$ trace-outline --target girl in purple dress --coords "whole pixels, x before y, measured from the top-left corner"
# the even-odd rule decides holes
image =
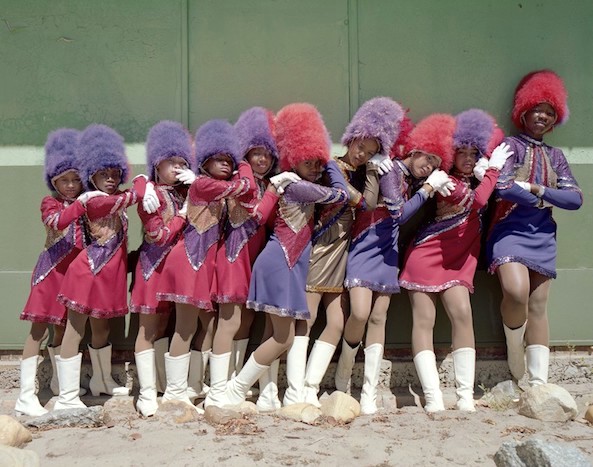
[[[330,160],[330,139],[320,114],[313,105],[302,103],[288,105],[279,111],[276,120],[276,140],[280,156],[280,168],[287,171],[271,178],[271,183],[281,194],[275,214],[274,231],[270,240],[254,264],[247,306],[257,311],[264,311],[271,317],[273,334],[256,349],[237,376],[228,383],[225,398],[225,404],[234,405],[243,401],[250,387],[270,366],[284,352],[292,345],[295,333],[295,320],[305,320],[310,318],[305,293],[305,286],[311,248],[311,239],[314,221],[313,216],[316,204],[346,203],[348,199],[345,180],[335,162]],[[330,188],[317,183],[322,173],[323,165],[329,177]]]
[[[435,189],[448,195],[453,187],[448,174],[437,169],[450,151],[455,119],[449,115],[435,114],[421,121],[410,134],[403,160],[396,160],[393,169],[381,177],[379,202],[375,210],[358,215],[354,225],[347,264],[345,286],[349,289],[351,314],[346,322],[341,354],[336,372],[336,389],[346,392],[348,388],[355,356],[366,329],[364,380],[361,396],[361,414],[371,414],[376,412],[377,387],[384,347],[386,318],[391,294],[399,292],[398,277],[398,247],[399,225],[405,223],[426,201]],[[410,194],[413,183],[423,179],[427,180],[414,195]]]
[[[547,383],[549,361],[547,303],[551,280],[556,277],[556,224],[552,216],[553,207],[570,210],[579,209],[584,199],[562,151],[543,143],[543,136],[556,126],[564,123],[568,119],[567,94],[561,78],[549,69],[530,73],[521,80],[515,91],[512,121],[522,133],[505,139],[514,154],[503,167],[496,188],[496,206],[493,224],[487,242],[487,256],[490,272],[498,274],[503,294],[501,311],[506,339],[509,368],[514,378],[521,379],[527,370],[529,386]]]

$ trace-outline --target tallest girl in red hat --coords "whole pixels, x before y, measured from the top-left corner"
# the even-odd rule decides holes
[[[521,80],[515,92],[512,120],[522,133],[505,140],[514,154],[503,167],[497,185],[497,202],[494,221],[487,243],[487,254],[490,272],[497,272],[503,292],[501,310],[506,338],[509,369],[517,380],[522,378],[527,367],[529,386],[547,383],[549,361],[547,303],[551,279],[556,277],[556,224],[552,216],[553,207],[575,211],[582,205],[583,197],[562,150],[543,143],[544,135],[568,119],[567,94],[561,78],[552,71],[543,70],[530,73]]]

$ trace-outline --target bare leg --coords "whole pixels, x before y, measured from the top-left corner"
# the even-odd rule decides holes
[[[217,328],[214,337],[212,350],[214,354],[220,355],[231,352],[234,338],[240,328],[241,322],[242,308],[240,304],[233,303],[225,304],[220,304],[220,308]]]
[[[154,342],[164,335],[169,316],[168,314],[163,313],[159,314],[139,314],[139,328],[137,338],[135,344],[135,352],[138,353],[153,348]]]
[[[373,292],[373,296],[372,307],[368,322],[366,340],[365,344],[367,348],[374,344],[380,344],[384,347],[385,339],[385,328],[387,317],[387,313],[390,303],[391,295]]]
[[[428,350],[433,351],[433,332],[436,316],[436,295],[431,293],[427,293],[419,291],[409,291],[408,293],[412,308],[413,316],[412,341],[412,347],[413,355],[417,355],[420,351]]]
[[[64,335],[66,326],[57,325],[53,325],[52,347],[57,347],[61,345]]]
[[[551,283],[551,279],[533,271],[530,271],[530,291],[528,313],[528,323],[526,331],[526,342],[529,346],[537,344],[547,346],[549,345],[549,328],[547,312],[547,304]]]
[[[327,293],[323,295],[323,301],[326,311],[326,325],[319,338],[319,340],[336,345],[339,343],[344,331],[345,322],[348,311],[348,300],[345,293]]]
[[[270,314],[273,330],[273,335],[259,346],[255,351],[253,355],[257,363],[261,365],[268,366],[284,352],[290,348],[294,339],[295,333],[295,319],[290,317],[281,317],[277,315]]]
[[[200,326],[199,330],[195,335],[193,345],[193,350],[207,351],[212,349],[214,336],[217,322],[217,313],[204,310],[200,310],[198,317]]]
[[[251,309],[246,308],[244,304],[242,304],[241,309],[241,320],[240,327],[236,334],[234,338],[236,340],[241,340],[250,338],[251,327],[255,318],[255,311]]]
[[[192,339],[197,329],[198,321],[198,317],[200,310],[194,306],[186,304],[178,304],[176,306],[176,320],[175,331],[172,338],[169,353],[170,357],[177,357],[189,353]]]
[[[363,338],[366,324],[371,312],[373,297],[373,292],[369,289],[361,287],[354,287],[349,291],[350,303],[350,315],[345,325],[344,334],[344,338],[351,347],[357,346]]]
[[[312,328],[317,318],[319,306],[322,299],[323,295],[322,293],[312,292],[306,292],[306,298],[308,307],[311,317],[309,320],[299,320],[296,324],[296,335],[301,336],[309,336]]]
[[[40,350],[41,344],[48,336],[48,327],[47,323],[32,322],[30,331],[26,338],[22,355],[22,360],[38,355]]]
[[[530,288],[530,277],[528,268],[522,264],[518,263],[507,263],[500,266],[497,271],[503,294],[503,298],[501,304],[501,312],[503,321],[506,326],[512,329],[518,328],[524,324],[528,315],[528,307]]]
[[[79,313],[73,310],[68,310],[68,319],[61,347],[60,356],[64,359],[72,358],[79,353],[79,347],[86,330],[86,323],[89,317],[87,315]]]
[[[91,346],[95,349],[100,349],[108,345],[109,341],[110,328],[110,324],[108,319],[99,319],[91,317],[89,319],[92,333],[91,342]]]
[[[475,344],[471,304],[468,288],[461,286],[456,286],[443,291],[440,295],[443,304],[451,322],[452,328],[452,342],[453,350],[464,348],[475,348]]]

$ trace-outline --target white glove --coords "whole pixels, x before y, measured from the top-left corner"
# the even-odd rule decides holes
[[[283,194],[286,187],[291,183],[296,182],[302,179],[295,173],[290,171],[286,171],[274,176],[270,178],[270,183],[275,187],[278,194]]]
[[[136,179],[140,178],[144,178],[148,183],[148,176],[144,174],[140,174],[136,176],[135,176],[132,181],[133,183]]]
[[[183,184],[190,185],[194,182],[197,177],[195,173],[190,169],[189,168],[186,168],[182,169],[177,169],[177,172],[176,179],[183,183]]]
[[[147,213],[151,214],[157,211],[160,206],[160,201],[158,197],[154,188],[154,184],[152,182],[148,182],[146,185],[145,193],[142,201],[142,205],[144,209]]]
[[[108,196],[108,194],[99,190],[95,190],[97,191],[90,191],[83,193],[82,194],[78,196],[77,200],[81,202],[83,206],[87,207],[86,206],[86,205],[89,199],[91,199],[95,197],[104,196]]]
[[[425,183],[431,185],[435,191],[439,192],[442,196],[446,197],[449,196],[454,189],[455,185],[446,172],[436,169],[430,174]]]
[[[181,208],[178,213],[179,216],[186,217],[187,213],[188,205],[188,201],[189,195],[185,200]]]
[[[502,169],[507,159],[512,156],[514,152],[510,150],[510,146],[506,143],[502,143],[494,149],[490,157],[488,167],[493,168],[500,170]]]
[[[394,165],[393,161],[391,160],[389,156],[382,155],[376,154],[369,159],[369,163],[370,163],[377,167],[377,172],[378,170],[379,175],[383,175],[387,173],[393,169]]]
[[[523,189],[529,192],[531,192],[531,184],[528,182],[520,181],[516,181],[515,179],[514,183]]]
[[[489,162],[487,158],[483,157],[478,160],[473,170],[474,176],[475,176],[477,180],[482,181],[484,177],[486,169],[488,168]]]

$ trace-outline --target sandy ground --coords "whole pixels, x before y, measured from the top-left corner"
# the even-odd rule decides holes
[[[276,465],[380,466],[403,465],[494,465],[492,457],[503,442],[511,440],[521,441],[533,436],[556,443],[567,443],[580,449],[593,465],[593,427],[582,418],[586,405],[593,402],[593,381],[589,384],[565,385],[579,405],[579,419],[566,423],[545,423],[518,415],[515,411],[480,407],[476,414],[465,414],[451,409],[435,415],[428,415],[418,408],[409,394],[398,393],[398,410],[357,418],[349,425],[337,425],[326,420],[316,426],[281,419],[272,415],[258,415],[219,428],[209,425],[201,415],[191,422],[177,424],[171,414],[162,413],[148,419],[139,418],[132,408],[131,398],[115,399],[94,398],[86,399],[87,404],[103,404],[112,419],[113,427],[64,429],[34,432],[33,441],[24,448],[35,451],[40,457],[42,466],[144,466],[167,465],[179,466]],[[11,414],[17,394],[16,390],[3,390],[0,413]],[[445,389],[445,404],[452,407],[455,397],[452,389]]]

